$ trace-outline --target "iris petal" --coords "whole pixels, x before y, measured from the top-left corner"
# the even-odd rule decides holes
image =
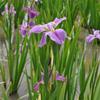
[[[36,93],[39,89],[40,84],[38,83],[37,82],[34,86],[34,91],[36,91]]]
[[[24,9],[28,14],[29,18],[33,18],[39,15],[39,14],[34,8],[30,7],[25,7]]]
[[[58,29],[54,31],[56,32],[54,33],[57,33],[60,39],[60,40],[64,41],[65,38],[67,38],[67,33],[62,29]]]
[[[100,39],[100,30],[94,30],[94,34],[97,39]]]
[[[97,34],[95,37],[98,39],[100,39],[100,34]]]
[[[65,81],[65,77],[61,75],[57,74],[56,75],[56,80],[64,82]]]
[[[56,27],[57,26],[63,21],[66,20],[66,17],[61,18],[59,19],[60,18],[55,18],[53,22],[54,22]]]
[[[46,43],[46,39],[47,35],[44,33],[43,33],[39,46],[40,47],[44,46]]]
[[[28,24],[27,23],[23,23],[20,27],[20,31],[22,36],[25,37],[25,36],[27,32],[27,28]]]
[[[66,37],[66,32],[62,29],[58,29],[53,32],[51,32],[51,31],[46,33],[50,38],[50,39],[58,44],[61,44],[59,45],[63,44]]]
[[[94,35],[90,35],[86,37],[86,39],[87,43],[91,43],[96,37]]]
[[[45,33],[49,36],[51,40],[58,44],[62,44],[62,42],[61,41],[55,33],[50,31],[51,32],[47,32]]]
[[[40,33],[45,31],[45,26],[43,25],[36,25],[30,29],[29,33]]]

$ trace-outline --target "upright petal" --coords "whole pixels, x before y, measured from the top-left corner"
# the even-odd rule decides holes
[[[35,23],[31,21],[31,22],[28,23],[29,26],[32,27],[36,24]]]
[[[95,35],[100,33],[100,30],[94,30],[93,28],[93,34]]]
[[[100,30],[93,30],[94,32],[95,37],[98,39],[100,39]]]
[[[52,22],[51,22],[47,24],[45,24],[45,26],[47,30],[47,31],[51,31],[55,29],[54,28]]]
[[[39,15],[37,11],[33,10],[30,9],[28,13],[29,18],[33,18]]]
[[[98,39],[100,39],[100,34],[97,34],[95,37]]]
[[[55,27],[59,25],[62,21],[66,20],[66,17],[61,18],[59,19],[60,18],[55,18],[55,20],[53,21],[55,25]]]
[[[34,8],[30,7],[25,7],[24,9],[28,14],[29,18],[33,18],[39,15],[39,14]]]
[[[86,38],[87,43],[91,43],[96,37],[93,35],[88,35]]]

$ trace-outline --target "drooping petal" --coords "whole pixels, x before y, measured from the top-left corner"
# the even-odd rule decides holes
[[[45,31],[45,29],[44,25],[37,25],[33,26],[30,30],[29,33],[40,33]]]
[[[53,22],[54,22],[55,26],[55,27],[59,25],[62,21],[66,20],[66,17],[62,17],[64,18],[55,18]]]
[[[66,79],[65,77],[57,73],[56,76],[56,80],[64,82]]]
[[[91,43],[96,37],[93,35],[88,35],[86,38],[87,43]]]
[[[66,37],[66,32],[62,29],[58,29],[53,32],[47,32],[47,34],[50,38],[50,39],[58,44],[60,44],[60,45],[64,43],[64,41],[67,36]]]
[[[53,32],[50,31],[45,33],[50,37],[51,40],[58,44],[62,44],[61,40],[59,39],[57,35]]]
[[[65,39],[66,37],[67,39],[67,33],[62,29],[59,29],[55,30],[56,35],[57,34],[60,39],[60,40],[64,41]]]
[[[44,46],[46,43],[46,39],[47,35],[44,33],[43,33],[39,46],[40,47]]]

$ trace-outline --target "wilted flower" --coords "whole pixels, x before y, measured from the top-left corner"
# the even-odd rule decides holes
[[[15,16],[16,12],[13,5],[11,4],[9,9],[8,4],[8,2],[5,6],[5,9],[2,13],[2,15],[7,14],[14,14]]]
[[[30,7],[25,7],[24,9],[28,14],[29,18],[33,18],[39,15],[39,14],[34,8]]]
[[[36,25],[33,27],[32,28],[29,32],[30,33],[34,32],[35,33],[39,33],[43,32],[43,33],[39,46],[41,47],[45,45],[46,44],[46,40],[47,36],[49,36],[51,40],[60,45],[64,43],[65,38],[69,38],[67,37],[67,33],[62,29],[54,29],[64,20],[66,20],[66,17],[64,17],[59,19],[57,18],[53,21],[47,24],[41,25]]]
[[[93,30],[93,34],[88,35],[86,38],[87,43],[91,43],[94,39],[100,39],[100,30]]]

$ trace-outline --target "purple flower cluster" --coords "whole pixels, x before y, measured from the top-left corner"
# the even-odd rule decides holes
[[[87,43],[91,43],[94,39],[99,39],[100,41],[100,30],[93,30],[93,34],[88,35],[86,38]]]
[[[34,22],[30,21],[30,22],[21,23],[23,24],[20,26],[20,32],[23,38],[24,37],[25,37],[28,32],[28,35],[30,35],[29,32],[30,29],[35,25]],[[38,16],[38,12],[34,9],[31,7],[25,7],[24,10],[28,15],[29,18],[31,19],[37,16]]]
[[[40,85],[44,84],[44,73],[43,75],[42,73],[41,78],[34,86],[34,90],[36,93],[39,89]],[[56,73],[56,75],[55,80],[63,82],[65,82],[66,78],[62,75],[61,75],[58,73]]]
[[[7,14],[14,14],[15,16],[16,12],[13,5],[11,4],[9,9],[8,4],[8,2],[5,6],[5,9],[2,13],[2,15]]]
[[[29,23],[23,23],[20,28],[21,35],[24,37],[25,37],[27,32],[29,36],[31,33],[39,34],[37,33],[43,33],[42,37],[40,41],[39,47],[41,47],[45,45],[46,43],[46,39],[48,35],[50,39],[56,43],[60,45],[63,44],[66,38],[68,39],[67,33],[62,29],[61,28],[57,29],[56,28],[62,21],[66,20],[66,17],[62,17],[64,18],[55,18],[53,21],[46,24],[40,25],[33,25],[32,22],[28,24]],[[38,12],[34,9],[31,7],[27,7],[23,9],[27,12],[27,13],[30,19],[34,18],[34,17],[38,16]]]

